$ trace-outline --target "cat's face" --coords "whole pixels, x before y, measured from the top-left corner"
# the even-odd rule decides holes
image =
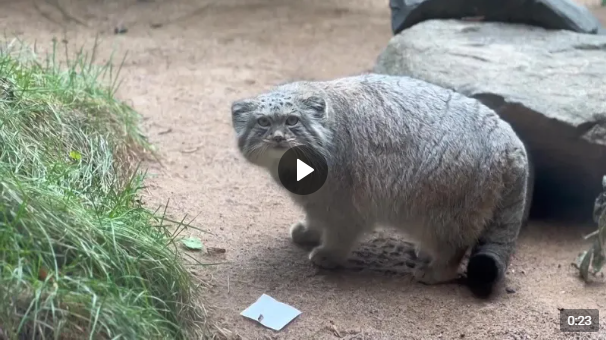
[[[311,95],[302,97],[294,93],[282,92],[269,92],[253,98],[236,101],[232,104],[231,110],[233,127],[237,135],[238,147],[246,159],[252,163],[262,166],[268,166],[274,163],[291,147],[302,145],[313,147],[322,147],[325,138],[322,134],[324,129],[322,125],[326,114],[326,101],[319,96]]]

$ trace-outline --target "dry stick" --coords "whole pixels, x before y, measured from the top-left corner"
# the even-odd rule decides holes
[[[199,145],[197,146],[196,146],[190,149],[181,150],[182,153],[193,153],[199,150],[202,146],[203,145]]]

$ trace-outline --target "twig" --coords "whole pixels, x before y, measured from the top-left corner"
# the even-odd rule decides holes
[[[158,132],[158,135],[162,135],[167,134],[171,132],[172,132],[172,128],[168,128],[168,129]]]
[[[181,150],[182,153],[193,153],[199,150],[201,146],[202,145],[199,145],[195,147],[190,149]]]

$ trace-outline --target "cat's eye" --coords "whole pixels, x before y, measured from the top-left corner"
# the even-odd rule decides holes
[[[257,121],[258,124],[263,127],[266,127],[270,125],[270,122],[268,118],[264,117],[260,117]]]
[[[286,124],[291,126],[297,124],[299,119],[295,116],[291,116],[287,118],[286,123]]]

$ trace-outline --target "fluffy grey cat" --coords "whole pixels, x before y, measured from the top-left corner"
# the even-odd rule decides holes
[[[308,258],[319,267],[332,268],[342,264],[361,235],[377,225],[396,227],[416,241],[421,257],[431,259],[415,269],[414,275],[417,280],[429,284],[451,281],[456,278],[459,265],[467,250],[473,248],[466,273],[469,286],[477,295],[488,295],[504,273],[509,263],[524,217],[529,169],[526,149],[509,124],[499,118],[497,114],[476,100],[447,89],[414,78],[368,74],[321,82],[295,82],[278,86],[272,90],[252,98],[235,101],[230,109],[239,149],[248,162],[266,168],[278,183],[277,167],[280,158],[289,147],[300,145],[311,147],[326,158],[329,170],[328,177],[322,188],[312,194],[304,196],[291,194],[293,200],[305,210],[306,218],[291,227],[291,236],[294,243],[315,245]]]

